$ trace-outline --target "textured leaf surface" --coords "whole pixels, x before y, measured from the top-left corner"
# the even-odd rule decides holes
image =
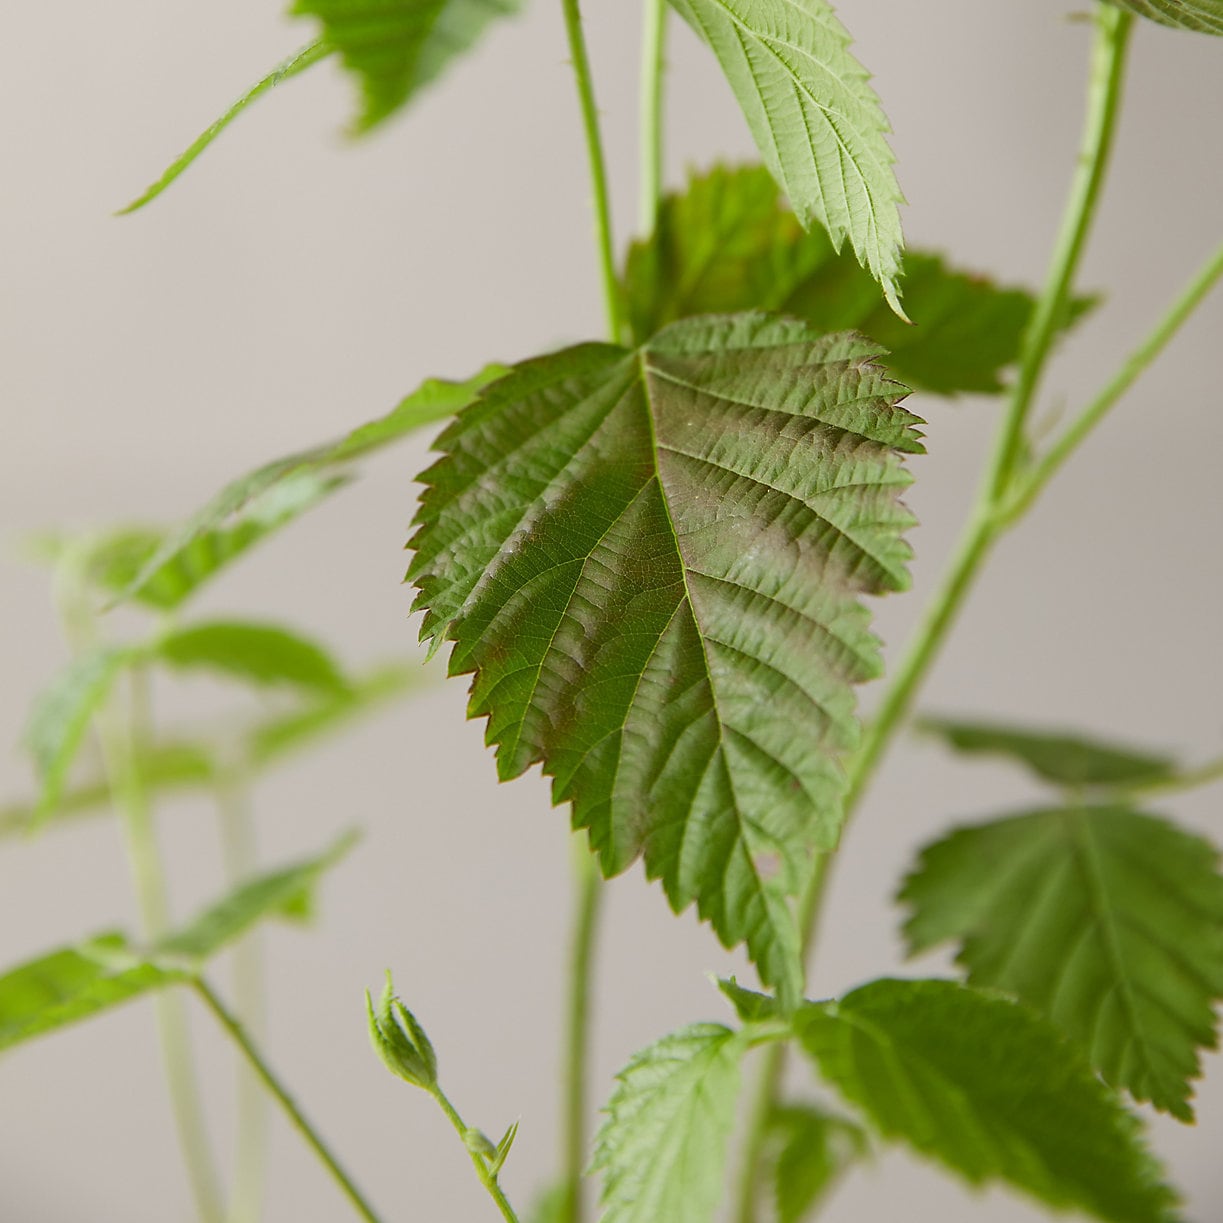
[[[847,238],[859,261],[881,285],[889,303],[900,313],[898,284],[902,238],[898,206],[903,199],[893,171],[893,157],[886,138],[890,129],[866,73],[849,51],[850,36],[825,0],[671,0],[673,6],[714,51],[745,115],[761,155],[805,226],[817,223],[827,230],[837,251]]]
[[[74,948],[64,948],[37,958],[0,977],[0,1050],[91,1017],[153,990],[186,978],[186,974],[140,961],[123,935],[111,932]]]
[[[1192,31],[1223,35],[1223,0],[1113,0],[1122,7],[1162,24]]]
[[[740,1079],[740,1062],[747,1045],[745,1036],[720,1025],[696,1024],[672,1034],[636,1055],[619,1077],[606,1110],[607,1117],[597,1135],[592,1170],[603,1173],[602,1223],[710,1223],[722,1198],[726,1146],[733,1126]]]
[[[120,216],[136,211],[152,201],[172,184],[250,104],[281,83],[303,72],[329,55],[332,49],[319,39],[300,49],[282,62],[234,102],[226,111],[192,142],[190,146],[169,165],[160,177],[139,196],[119,211]]]
[[[175,669],[216,671],[256,685],[290,685],[309,690],[335,692],[347,689],[348,683],[338,666],[325,649],[315,642],[281,626],[241,621],[209,621],[174,631],[159,639],[154,649],[157,659]]]
[[[773,1185],[778,1223],[800,1223],[814,1211],[848,1167],[870,1154],[866,1132],[854,1123],[812,1105],[777,1107],[770,1121],[770,1141],[776,1148],[771,1157],[773,1165]]]
[[[173,607],[253,543],[292,520],[346,481],[340,469],[419,429],[449,417],[473,400],[479,389],[506,372],[504,366],[490,365],[465,383],[430,378],[385,416],[360,426],[338,440],[270,462],[230,482],[181,527],[163,538],[126,583],[113,579],[109,584],[118,588],[114,601],[140,600],[164,607]]]
[[[925,717],[918,722],[918,729],[941,739],[956,751],[971,755],[999,755],[1018,762],[1043,779],[1068,788],[1092,787],[1119,788],[1171,779],[1179,772],[1178,762],[1173,758],[1063,732],[1048,732],[996,723]]]
[[[1016,1004],[950,982],[882,980],[860,988],[836,1003],[809,1004],[795,1021],[800,1040],[827,1079],[862,1110],[879,1131],[941,1161],[974,1184],[1003,1180],[1056,1208],[1077,1208],[1115,1223],[1173,1223],[1176,1199],[1140,1140],[1137,1122],[1054,1029]]]
[[[1198,1049],[1216,1047],[1214,1004],[1223,997],[1223,884],[1213,846],[1158,819],[1123,808],[1101,806],[1040,811],[959,830],[926,849],[900,896],[913,912],[905,929],[913,953],[953,940],[960,944],[957,960],[968,969],[970,983],[1005,989],[1034,1006],[1081,1044],[1104,1080],[1186,1120],[1191,1119],[1189,1080],[1199,1074]]]
[[[783,204],[775,182],[763,167],[717,168],[691,179],[685,192],[663,198],[654,235],[630,247],[623,281],[634,333],[641,342],[670,321],[701,314],[763,309],[797,316],[828,332],[853,328],[876,340],[888,353],[889,372],[914,389],[947,395],[1001,391],[1003,371],[1019,359],[1023,335],[1035,305],[1032,295],[1020,289],[998,287],[982,276],[949,268],[937,254],[909,251],[905,258],[905,308],[915,325],[906,325],[886,306],[873,280],[848,253],[837,254],[824,231],[804,232],[794,214]],[[1082,316],[1092,299],[1075,300],[1068,323]]]
[[[47,817],[58,804],[70,771],[92,719],[105,703],[118,677],[134,656],[131,650],[119,647],[99,647],[75,658],[33,705],[23,739],[33,759],[41,788],[34,814],[35,824]]]
[[[450,673],[475,673],[468,713],[486,717],[503,779],[542,761],[557,803],[573,801],[575,826],[588,828],[606,874],[622,871],[641,853],[677,911],[694,902],[727,945],[745,940],[763,978],[796,1002],[801,989],[794,921],[786,901],[804,879],[812,849],[836,842],[843,780],[836,756],[857,740],[853,684],[879,674],[880,657],[860,595],[904,587],[909,550],[901,535],[912,519],[897,497],[909,480],[896,451],[920,451],[913,417],[895,405],[900,391],[872,362],[873,349],[855,336],[822,337],[794,321],[744,316],[677,323],[638,351],[590,344],[525,363],[464,412],[436,443],[446,456],[427,472],[410,575],[420,588],[424,638],[455,640]]]
[[[320,19],[325,42],[338,50],[346,67],[359,78],[364,106],[355,127],[366,131],[401,108],[423,87],[435,80],[449,65],[451,61],[471,48],[492,20],[516,13],[522,0],[295,0],[290,12]]]

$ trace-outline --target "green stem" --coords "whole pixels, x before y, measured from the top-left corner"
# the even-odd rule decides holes
[[[1125,799],[1155,795],[1177,793],[1207,786],[1223,780],[1223,756],[1200,767],[1183,771],[1173,776],[1124,786],[1109,792],[1114,796]]]
[[[492,1172],[481,1155],[469,1149],[470,1158],[480,1180],[496,1204],[506,1223],[518,1223],[517,1216],[501,1188],[496,1175]],[[456,1110],[439,1086],[435,1085],[428,1089],[466,1145],[469,1130]]]
[[[1088,87],[1088,107],[1077,165],[1045,286],[1026,334],[1017,380],[987,478],[987,493],[995,504],[1004,494],[1023,449],[1026,422],[1058,330],[1065,321],[1078,267],[1095,217],[1115,135],[1124,85],[1126,54],[1133,23],[1133,15],[1103,0],[1096,5],[1096,31]]]
[[[640,140],[641,163],[640,178],[639,227],[643,236],[649,236],[655,228],[663,178],[663,92],[665,72],[667,0],[645,0],[643,19],[643,38],[641,60]]]
[[[884,753],[909,710],[995,540],[1007,525],[1000,514],[1024,446],[1026,422],[1059,326],[1064,319],[1078,266],[1096,211],[1114,137],[1123,89],[1125,58],[1132,21],[1131,15],[1102,0],[1097,11],[1083,142],[1048,277],[1025,339],[1020,369],[974,509],[947,570],[861,744],[849,765],[844,821],[847,825],[863,798]],[[753,1223],[766,1124],[780,1092],[784,1071],[785,1046],[778,1046],[764,1066],[762,1087],[745,1146],[751,1157],[744,1165],[739,1198],[739,1223]],[[819,862],[799,904],[804,954],[808,956],[815,940],[825,899],[830,855]]]
[[[612,342],[620,342],[624,332],[619,286],[616,270],[606,169],[599,119],[593,88],[593,81],[582,24],[579,0],[561,0],[585,132],[593,194],[597,239],[602,276],[608,333]]]
[[[584,1212],[582,1189],[583,1175],[588,1155],[588,1100],[587,1067],[590,1043],[590,1006],[593,970],[593,958],[602,893],[601,881],[595,860],[583,834],[578,834],[573,841],[574,874],[576,894],[573,918],[567,1020],[567,1043],[563,1092],[563,1175],[564,1195],[561,1216],[563,1223],[582,1223]]]
[[[239,1061],[236,1091],[236,1162],[229,1214],[230,1223],[256,1223],[261,1216],[266,1175],[268,1104],[257,1074],[244,1059]],[[216,794],[222,855],[227,882],[234,888],[253,875],[258,864],[248,787],[249,780],[243,768],[224,770],[217,783]],[[262,941],[256,931],[248,932],[233,949],[233,982],[235,1009],[254,1040],[262,1040],[266,1025],[266,998]]]
[[[380,1223],[379,1218],[285,1088],[272,1071],[239,1021],[228,1009],[203,978],[195,978],[193,986],[208,1008],[243,1053],[266,1088],[280,1104],[293,1124],[327,1169],[362,1219],[369,1223]]]
[[[1056,473],[1163,350],[1180,328],[1223,277],[1223,245],[1206,263],[1150,333],[1131,354],[1111,381],[1068,427],[1053,446],[1018,483],[1017,489],[1001,511],[1007,524],[1021,517]]]

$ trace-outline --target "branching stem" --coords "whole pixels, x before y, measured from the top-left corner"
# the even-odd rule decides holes
[[[603,285],[607,326],[610,340],[620,343],[624,332],[619,285],[616,269],[609,194],[603,145],[590,65],[583,28],[579,0],[561,0],[585,133],[588,154],[596,224],[596,234]]]
[[[232,1038],[264,1085],[285,1111],[290,1120],[330,1173],[365,1223],[381,1223],[379,1218],[286,1089],[276,1076],[238,1019],[228,1009],[203,978],[198,978],[193,982],[194,988],[225,1031]]]
[[[497,1206],[506,1223],[519,1223],[516,1214],[501,1188],[496,1175],[489,1167],[484,1157],[474,1151],[470,1151],[471,1161],[481,1182]],[[466,1145],[469,1132],[468,1128],[454,1107],[439,1086],[435,1085],[429,1091]]]

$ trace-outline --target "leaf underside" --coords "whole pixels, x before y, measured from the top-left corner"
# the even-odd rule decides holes
[[[294,14],[319,18],[325,43],[338,51],[346,67],[359,79],[363,98],[362,112],[355,124],[356,131],[367,131],[407,104],[418,91],[438,78],[451,61],[470,49],[494,19],[516,13],[522,0],[296,0],[290,11]]]
[[[940,739],[956,751],[968,755],[997,755],[1018,762],[1042,779],[1070,789],[1085,787],[1119,788],[1171,780],[1179,771],[1178,762],[1171,757],[1061,731],[1046,731],[983,721],[926,717],[918,720],[917,729]]]
[[[746,1045],[743,1035],[720,1025],[696,1024],[672,1034],[637,1054],[620,1076],[606,1109],[607,1117],[596,1138],[592,1170],[602,1172],[602,1223],[708,1223],[721,1199],[725,1149],[733,1127],[740,1077],[740,1064]]]
[[[887,350],[890,374],[913,389],[944,395],[1003,391],[1002,373],[1019,359],[1023,337],[1034,308],[1034,297],[1024,290],[997,286],[983,276],[950,268],[937,254],[909,250],[905,257],[905,307],[915,325],[904,324],[887,306],[874,280],[849,253],[838,254],[822,229],[803,230],[793,212],[784,206],[776,183],[763,166],[719,167],[691,177],[685,191],[663,198],[653,235],[630,246],[622,282],[634,335],[642,343],[667,323],[692,315],[759,310],[793,315],[824,331],[857,330]],[[1092,304],[1091,298],[1076,298],[1065,324],[1076,322]]]
[[[775,1108],[770,1121],[770,1136],[775,1149],[771,1156],[773,1189],[778,1223],[802,1223],[825,1198],[848,1167],[869,1153],[866,1133],[855,1123],[810,1105],[792,1105]]]
[[[1014,1003],[949,982],[882,980],[864,986],[835,1003],[809,1004],[795,1020],[800,1041],[826,1078],[863,1111],[884,1136],[897,1139],[941,1161],[974,1184],[1003,1180],[1056,1208],[1077,1208],[1114,1223],[1173,1223],[1176,1199],[1140,1140],[1138,1122],[1079,1057],[1078,1050],[1037,1017]]]
[[[900,314],[898,281],[902,236],[898,206],[903,200],[893,169],[894,158],[886,138],[890,129],[865,71],[850,52],[850,36],[825,0],[671,0],[673,6],[715,53],[743,111],[761,155],[805,226],[817,223],[827,230],[837,251],[847,238],[859,261],[881,285],[890,305]]]
[[[426,472],[409,577],[418,584],[423,639],[454,640],[450,673],[475,673],[468,714],[485,718],[503,780],[541,761],[556,803],[572,802],[574,825],[588,829],[606,875],[625,870],[640,854],[677,911],[694,902],[727,946],[744,941],[764,980],[796,1002],[801,989],[797,935],[787,901],[807,874],[812,849],[832,847],[839,829],[843,780],[837,759],[858,737],[853,685],[878,674],[882,663],[861,596],[905,587],[909,514],[897,498],[909,480],[897,452],[920,452],[915,418],[896,405],[902,391],[873,364],[874,350],[857,336],[824,337],[791,320],[738,316],[676,323],[637,351],[593,343],[525,363],[490,389],[438,439],[445,456]]]
[[[913,912],[905,928],[910,950],[916,953],[952,939],[960,944],[957,959],[968,971],[970,983],[1004,989],[1035,1007],[1080,1044],[1104,1080],[1187,1121],[1192,1119],[1190,1081],[1200,1074],[1198,1049],[1216,1047],[1215,1003],[1223,997],[1223,884],[1214,847],[1162,820],[1122,807],[1095,806],[1038,811],[959,830],[926,849],[900,895]]]
[[[1223,31],[1223,0],[1113,0],[1120,6],[1162,24],[1191,31],[1221,35]]]

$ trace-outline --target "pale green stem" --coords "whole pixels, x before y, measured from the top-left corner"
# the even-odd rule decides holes
[[[641,60],[640,135],[641,168],[640,173],[639,228],[642,236],[649,236],[655,229],[659,201],[662,193],[663,167],[663,98],[665,73],[667,0],[645,0],[643,18],[643,38]]]
[[[1112,148],[1124,88],[1125,60],[1134,17],[1117,5],[1100,0],[1095,13],[1097,33],[1093,48],[1088,89],[1088,107],[1077,165],[1046,282],[1025,337],[1019,372],[987,478],[986,493],[995,505],[1002,499],[1023,449],[1025,426],[1055,338],[1066,318],[1079,264],[1093,223]]]
[[[584,1212],[582,1185],[588,1154],[588,1096],[587,1069],[590,1047],[590,1017],[594,951],[602,893],[602,882],[585,834],[579,834],[573,838],[574,877],[576,893],[573,914],[567,1021],[567,1040],[562,1113],[562,1145],[564,1196],[561,1217],[563,1223],[582,1223]]]
[[[1200,767],[1183,771],[1169,777],[1119,787],[1108,793],[1125,798],[1144,797],[1155,795],[1178,793],[1207,786],[1223,780],[1223,756]]]
[[[596,224],[596,235],[602,277],[608,333],[612,342],[621,342],[624,331],[619,284],[616,269],[606,168],[598,113],[593,90],[593,82],[578,0],[562,0],[567,35],[575,76],[587,147]]]
[[[164,874],[157,848],[152,808],[137,763],[140,741],[147,732],[147,676],[139,666],[132,668],[130,706],[124,707],[115,696],[98,712],[94,722],[104,773],[121,823],[144,937],[151,943],[168,930],[169,906]],[[153,999],[163,1068],[179,1146],[200,1223],[222,1223],[224,1216],[220,1186],[212,1156],[192,1055],[188,1019],[182,996],[174,991],[162,991]],[[71,647],[78,652],[93,645],[97,635],[93,612],[78,569],[70,559],[58,575],[57,598]]]
[[[844,809],[846,824],[860,804],[884,752],[908,712],[919,687],[935,659],[990,548],[1003,528],[998,513],[1008,493],[1024,443],[1025,424],[1055,336],[1066,312],[1080,258],[1093,221],[1114,136],[1123,86],[1125,59],[1132,16],[1102,0],[1098,3],[1083,143],[1049,275],[1025,339],[1020,370],[975,507],[943,579],[850,765]],[[783,1081],[785,1046],[778,1046],[778,1064],[765,1063],[765,1081],[746,1146],[756,1157],[744,1167],[740,1195],[740,1223],[752,1223],[763,1145],[761,1129],[766,1123]],[[804,953],[810,955],[827,891],[828,864],[823,860],[814,872],[800,903]]]
[[[1220,247],[1206,263],[1148,336],[1127,359],[1115,376],[1092,402],[1071,423],[1050,450],[1024,475],[1019,478],[1017,487],[1000,512],[1008,523],[1021,517],[1056,473],[1163,350],[1181,327],[1223,277],[1223,247]]]
[[[517,1216],[501,1188],[496,1175],[491,1171],[484,1158],[474,1151],[469,1151],[471,1161],[481,1182],[497,1206],[506,1223],[518,1223]],[[435,1085],[428,1089],[466,1145],[469,1130],[453,1106],[439,1086]]]
[[[292,1123],[329,1172],[362,1219],[369,1223],[380,1223],[379,1218],[284,1086],[276,1076],[236,1016],[231,1013],[205,980],[198,978],[192,984],[207,1007],[243,1053],[263,1084],[282,1107]]]
[[[236,1159],[229,1213],[230,1223],[255,1223],[261,1217],[266,1175],[268,1102],[257,1074],[245,1059],[239,1059],[236,1089]],[[222,856],[227,882],[234,888],[253,875],[257,866],[254,819],[250,808],[249,779],[243,769],[226,769],[218,780],[216,793]],[[262,1041],[266,1025],[266,997],[262,940],[257,931],[248,932],[233,949],[233,983],[235,1010],[254,1040]]]

